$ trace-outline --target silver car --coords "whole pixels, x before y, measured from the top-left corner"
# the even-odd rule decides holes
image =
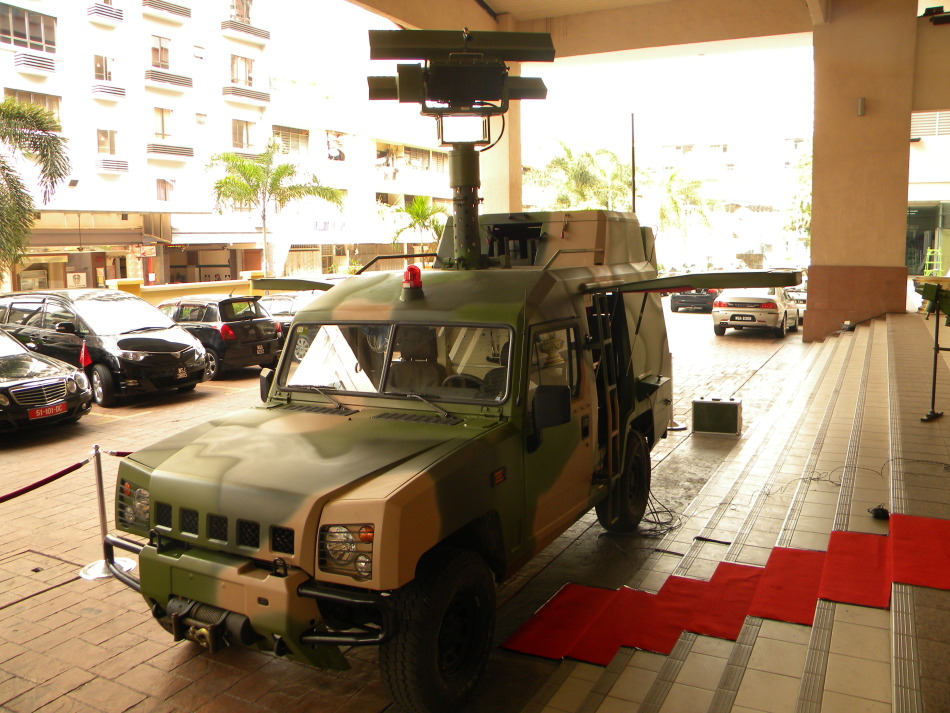
[[[713,304],[712,315],[714,331],[717,336],[725,335],[726,329],[763,328],[772,330],[777,337],[784,337],[787,331],[797,332],[799,323],[799,308],[787,288],[746,288],[744,289],[728,289],[719,294]]]

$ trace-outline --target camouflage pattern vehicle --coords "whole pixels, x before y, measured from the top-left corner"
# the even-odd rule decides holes
[[[471,271],[450,269],[452,223],[445,229],[435,269],[367,273],[345,280],[295,316],[289,339],[307,336],[307,352],[285,351],[277,370],[261,373],[261,405],[187,430],[128,456],[120,463],[115,499],[117,528],[147,543],[109,534],[106,545],[139,553],[140,580],[112,566],[115,576],[141,592],[154,616],[175,638],[195,640],[213,652],[227,646],[245,645],[322,667],[347,668],[340,646],[379,644],[381,673],[395,700],[410,711],[456,711],[485,667],[492,642],[495,583],[503,581],[592,507],[607,531],[633,532],[645,512],[650,485],[650,451],[671,420],[671,362],[658,290],[704,284],[700,277],[656,280],[653,237],[631,214],[592,212],[482,216],[486,257],[497,267]],[[731,277],[717,272],[718,284]]]

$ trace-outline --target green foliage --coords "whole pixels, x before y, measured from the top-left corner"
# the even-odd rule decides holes
[[[708,228],[710,224],[707,212],[708,202],[702,196],[702,181],[683,178],[679,171],[674,170],[648,182],[644,190],[651,194],[656,204],[660,231],[667,230],[685,232],[691,222],[696,221]]]
[[[448,213],[443,206],[434,204],[428,197],[416,195],[410,203],[396,208],[394,212],[406,215],[409,220],[407,224],[397,230],[393,237],[393,246],[397,246],[400,236],[407,230],[413,230],[423,235],[431,235],[430,240],[421,240],[420,242],[438,241],[445,223],[439,217]]]
[[[550,160],[541,171],[528,171],[525,181],[553,192],[553,197],[544,208],[555,210],[578,209],[600,209],[629,211],[632,205],[630,163],[624,162],[614,153],[605,149],[575,154],[565,143],[561,142],[562,153]]]
[[[19,103],[10,97],[0,102],[0,144],[4,148],[0,155],[0,270],[8,271],[21,259],[29,240],[34,222],[35,207],[30,192],[15,168],[15,159],[18,154],[34,162],[39,170],[39,184],[43,194],[43,203],[48,202],[58,185],[69,175],[70,165],[65,149],[66,139],[59,135],[60,125],[54,114],[36,105]]]
[[[248,158],[229,152],[212,156],[210,167],[223,167],[225,175],[215,181],[213,187],[216,211],[226,207],[242,210],[256,209],[260,211],[265,255],[263,268],[266,275],[269,271],[270,265],[267,241],[267,218],[269,207],[277,211],[289,203],[310,196],[315,196],[342,208],[344,193],[340,190],[322,185],[314,174],[308,182],[293,183],[297,176],[297,169],[293,164],[285,163],[275,165],[275,158],[280,150],[280,142],[271,139],[264,152],[253,158]]]

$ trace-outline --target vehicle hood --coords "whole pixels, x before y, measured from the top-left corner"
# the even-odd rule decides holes
[[[49,378],[62,378],[74,372],[75,368],[57,360],[37,355],[25,353],[0,359],[0,384],[7,385],[17,382]]]
[[[110,344],[115,348],[121,350],[160,353],[177,353],[189,348],[194,348],[198,346],[196,339],[183,328],[177,325],[170,327],[147,331],[116,335],[99,335],[107,349]]]
[[[225,513],[230,516],[274,523],[287,522],[308,511],[320,500],[373,476],[387,474],[413,458],[419,461],[406,468],[406,479],[393,479],[392,488],[397,489],[406,480],[483,430],[442,423],[419,423],[420,413],[414,412],[415,422],[373,418],[381,413],[380,409],[368,409],[342,416],[327,409],[297,410],[292,406],[251,409],[186,431],[133,454],[130,458],[154,469],[149,486],[153,502],[175,503],[206,513]]]

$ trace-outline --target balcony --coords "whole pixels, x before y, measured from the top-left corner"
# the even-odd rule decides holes
[[[192,16],[190,8],[174,4],[160,0],[142,0],[143,10],[143,16],[180,25]]]
[[[95,162],[95,169],[97,173],[104,174],[109,174],[126,173],[129,169],[128,161],[112,159],[97,159]]]
[[[115,86],[111,84],[95,84],[91,86],[91,93],[93,98],[101,102],[111,103],[115,103],[126,97],[126,91],[124,88]]]
[[[146,86],[156,89],[178,93],[183,93],[184,89],[193,87],[193,82],[191,78],[157,70],[146,70],[145,74]]]
[[[90,22],[97,25],[111,29],[116,27],[123,22],[123,11],[108,5],[97,3],[87,7],[87,15]]]
[[[260,107],[265,105],[270,102],[270,93],[255,91],[244,87],[231,85],[223,87],[222,94],[226,100],[235,103],[245,104],[256,107]]]
[[[146,145],[146,151],[149,159],[162,160],[177,162],[185,162],[194,156],[194,148],[161,144],[151,143]]]
[[[55,61],[50,57],[43,56],[22,52],[17,52],[14,57],[14,65],[18,73],[38,77],[46,77],[55,72]]]
[[[237,20],[232,19],[221,22],[222,34],[226,37],[241,42],[264,46],[270,38],[270,32]]]

